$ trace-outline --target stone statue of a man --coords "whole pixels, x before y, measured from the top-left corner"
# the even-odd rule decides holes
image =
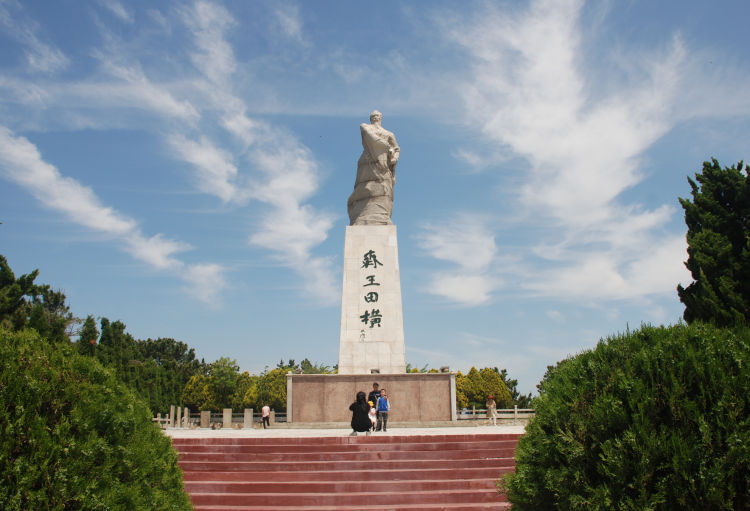
[[[350,225],[387,225],[392,224],[391,217],[393,206],[393,190],[395,183],[395,168],[399,158],[400,149],[393,134],[381,126],[382,114],[375,109],[370,115],[370,124],[364,123],[360,125],[362,140],[363,152],[359,159],[354,190],[348,200],[348,211],[350,219]]]

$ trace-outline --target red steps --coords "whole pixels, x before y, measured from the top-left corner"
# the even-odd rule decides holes
[[[435,510],[442,509],[454,511],[509,509],[509,505],[495,487],[495,481],[514,468],[513,454],[519,435],[461,435],[378,436],[303,438],[229,438],[173,439],[174,446],[179,452],[186,488],[197,511],[308,510]]]

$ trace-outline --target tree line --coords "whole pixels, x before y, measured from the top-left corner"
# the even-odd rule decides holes
[[[259,375],[241,371],[236,360],[224,357],[209,363],[196,357],[194,348],[172,338],[137,339],[127,332],[124,322],[103,317],[97,321],[91,314],[82,320],[71,315],[64,292],[35,283],[39,270],[16,277],[4,256],[0,255],[0,325],[15,331],[31,328],[52,343],[70,343],[80,355],[93,358],[112,371],[118,380],[134,390],[144,399],[154,413],[167,411],[172,404],[186,406],[193,410],[209,410],[259,408],[266,404],[278,411],[286,410],[286,374],[290,372],[302,374],[329,374],[337,372],[337,367],[310,361],[307,357],[298,363],[295,359],[282,360],[273,368],[266,367]],[[517,380],[509,378],[507,370],[487,367],[479,369],[473,367],[465,375],[459,371],[456,376],[457,405],[461,408],[473,406],[483,408],[489,395],[493,395],[499,407],[530,407],[531,395],[521,395],[517,389]],[[426,366],[419,368],[407,364],[407,372],[439,372]]]

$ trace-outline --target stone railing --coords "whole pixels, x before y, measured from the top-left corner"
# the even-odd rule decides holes
[[[233,413],[233,409],[224,409],[220,412],[203,411],[191,413],[189,408],[172,405],[168,414],[163,415],[159,413],[153,420],[163,429],[194,429],[198,428],[211,429],[233,428],[238,429],[250,429],[254,427],[261,427],[261,412],[256,412],[251,408],[239,413]],[[269,423],[273,425],[278,422],[286,422],[286,413],[278,413],[271,409]]]
[[[535,409],[522,409],[515,406],[511,409],[497,409],[497,420],[523,420],[525,421],[531,418],[535,415]],[[488,420],[487,409],[479,409],[473,406],[471,409],[467,408],[457,410],[457,420]]]

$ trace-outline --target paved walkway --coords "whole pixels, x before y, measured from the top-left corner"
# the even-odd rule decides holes
[[[321,437],[347,436],[352,432],[349,428],[325,429],[310,428],[310,429],[272,428],[268,429],[221,429],[217,430],[205,429],[164,429],[166,435],[176,438],[219,438],[234,437],[238,438],[247,437],[270,438]],[[415,427],[401,428],[391,428],[386,432],[373,432],[371,436],[409,436],[432,435],[470,435],[493,434],[524,434],[524,425],[503,425],[493,426],[481,425],[473,427],[431,427],[419,428]],[[359,436],[365,436],[363,432]]]

